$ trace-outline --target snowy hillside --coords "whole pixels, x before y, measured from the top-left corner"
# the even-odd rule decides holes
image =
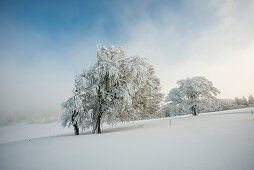
[[[251,109],[254,111],[254,107],[236,110],[201,114],[197,117],[189,116],[182,116],[176,117],[133,122],[133,123],[120,124],[114,127],[108,126],[102,126],[102,134],[90,135],[89,131],[77,136],[73,136],[73,129],[63,129],[59,123],[41,124],[21,124],[10,126],[0,127],[0,169],[254,169],[254,115],[251,114]]]

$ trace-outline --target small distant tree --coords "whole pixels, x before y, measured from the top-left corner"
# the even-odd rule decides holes
[[[168,116],[172,116],[181,115],[184,110],[183,109],[183,101],[185,100],[181,97],[183,97],[180,92],[178,88],[173,88],[169,93],[165,100],[165,101],[167,104],[165,106],[164,111],[168,113],[167,114]]]
[[[240,100],[237,96],[234,100],[235,104],[239,106],[243,104],[242,103],[241,98]]]
[[[219,93],[220,93],[218,89],[213,86],[213,83],[204,77],[195,77],[191,78],[187,78],[182,80],[177,81],[178,86],[177,88],[173,88],[169,93],[165,101],[170,103],[180,108],[186,112],[188,112],[195,116],[196,116],[199,111],[200,111],[202,107],[206,106],[210,102],[215,99],[215,96]]]
[[[248,98],[248,102],[251,106],[252,105],[254,104],[254,99],[252,95],[251,94]]]
[[[183,115],[184,113],[179,105],[175,105],[174,103],[168,103],[163,106],[162,107],[162,112],[164,116],[165,117],[169,117]]]
[[[217,107],[215,111],[218,110],[226,110],[235,109],[236,107],[234,100],[230,99],[218,99],[217,102],[218,100],[217,105]]]
[[[238,97],[235,98],[235,102],[239,109],[239,106],[241,108],[242,107],[246,107],[248,104],[248,100],[243,96],[242,98],[238,98]]]
[[[246,97],[243,96],[242,101],[242,105],[247,106],[248,105],[248,101],[247,101]]]

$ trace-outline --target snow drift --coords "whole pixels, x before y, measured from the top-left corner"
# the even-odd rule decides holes
[[[109,126],[103,126],[101,134],[89,135],[90,131],[85,132],[78,136],[73,135],[72,129],[63,129],[56,123],[38,125],[34,124],[30,125],[23,124],[12,126],[0,127],[0,169],[253,169],[254,165],[254,149],[253,145],[254,137],[254,115],[251,114],[251,108],[236,110],[201,114],[197,117],[187,116],[140,121],[118,125],[113,127]]]

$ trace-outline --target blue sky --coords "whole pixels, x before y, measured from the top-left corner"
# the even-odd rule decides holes
[[[122,46],[126,49],[127,55],[145,55],[155,67],[158,76],[161,80],[162,90],[165,94],[176,85],[176,81],[183,78],[199,75],[205,76],[212,81],[222,92],[220,97],[231,98],[238,96],[253,94],[254,81],[250,77],[254,75],[253,67],[254,63],[254,5],[253,1],[221,0],[216,1],[212,0],[160,1],[98,1],[94,0],[72,1],[62,0],[57,1],[39,0],[35,1],[15,0],[0,0],[0,73],[1,79],[0,114],[33,113],[39,114],[43,113],[61,113],[60,103],[67,99],[71,94],[74,76],[90,66],[96,60],[96,44]]]
[[[161,20],[162,11],[171,12],[163,22],[170,22],[174,29],[178,29],[173,38],[177,38],[180,42],[172,44],[174,46],[172,50],[176,52],[178,56],[174,53],[169,55],[174,61],[183,58],[182,51],[177,49],[188,39],[186,37],[194,38],[196,34],[199,34],[202,28],[209,27],[215,21],[216,15],[208,15],[213,11],[210,8],[197,10],[198,6],[192,5],[186,1],[91,1],[38,1],[26,0],[8,1],[1,1],[0,10],[0,20],[1,24],[0,33],[1,38],[0,45],[0,59],[4,62],[13,62],[24,67],[47,61],[55,62],[60,67],[64,67],[68,65],[75,73],[84,67],[88,67],[95,59],[96,44],[100,43],[107,45],[125,46],[130,40],[130,32],[135,31],[137,25],[142,21],[148,18],[152,20],[156,24],[164,24]],[[74,48],[83,48],[76,50],[81,52],[73,53]]]

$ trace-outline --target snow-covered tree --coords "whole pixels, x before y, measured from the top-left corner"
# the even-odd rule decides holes
[[[81,125],[82,120],[82,116],[79,111],[78,113],[78,108],[77,108],[79,104],[78,105],[78,100],[74,97],[72,97],[67,100],[67,101],[62,104],[62,106],[64,109],[64,111],[61,118],[62,126],[65,127],[68,125],[69,128],[72,125],[74,127],[74,131],[75,135],[79,135],[79,125]]]
[[[116,47],[112,46],[108,47],[97,45],[97,61],[91,68],[85,71],[76,78],[75,83],[74,95],[77,99],[79,105],[77,111],[82,117],[81,125],[83,129],[89,127],[93,127],[93,133],[101,133],[101,123],[105,122],[113,124],[115,122],[132,120],[144,118],[156,113],[159,108],[162,96],[159,92],[160,88],[159,80],[155,77],[153,67],[149,65],[146,59],[140,56],[130,57],[125,57],[124,49],[120,47]]]
[[[248,98],[248,102],[251,106],[252,105],[254,104],[254,99],[252,95],[251,94]]]
[[[213,86],[213,83],[204,77],[195,77],[191,78],[188,78],[177,81],[178,86],[177,88],[173,88],[169,93],[165,101],[184,111],[184,112],[188,112],[196,116],[198,111],[199,112],[205,108],[203,107],[208,107],[218,93],[220,93],[218,89]]]
[[[247,106],[248,104],[248,102],[245,96],[243,96],[242,101],[242,105]]]
[[[237,96],[234,100],[235,104],[237,105],[241,105],[242,104],[241,99],[240,100]]]
[[[238,107],[242,108],[240,107],[246,107],[248,105],[248,101],[247,101],[246,97],[242,96],[244,97],[240,98],[236,97],[235,99],[235,103]]]
[[[142,119],[156,115],[157,113],[160,109],[160,104],[162,100],[164,94],[160,93],[161,88],[160,85],[160,81],[155,75],[155,71],[152,65],[151,65],[144,61],[143,66],[148,69],[147,70],[146,78],[144,83],[140,83],[138,78],[134,81],[136,81],[135,83],[137,87],[137,92],[136,90],[135,94],[132,99],[133,99],[133,106],[140,116],[141,120]]]
[[[172,116],[181,115],[183,112],[183,103],[182,103],[184,99],[182,97],[178,88],[174,88],[172,89],[171,89],[167,97],[166,96],[165,102],[167,102],[167,104],[165,106],[164,110],[167,114],[167,116]]]
[[[163,114],[159,117],[169,117],[183,115],[184,113],[182,112],[182,108],[179,107],[179,105],[175,105],[175,103],[166,103],[166,104],[162,106],[162,113],[160,114]]]
[[[213,105],[209,111],[217,111],[228,110],[237,108],[236,104],[235,104],[234,100],[230,99],[216,99]]]

